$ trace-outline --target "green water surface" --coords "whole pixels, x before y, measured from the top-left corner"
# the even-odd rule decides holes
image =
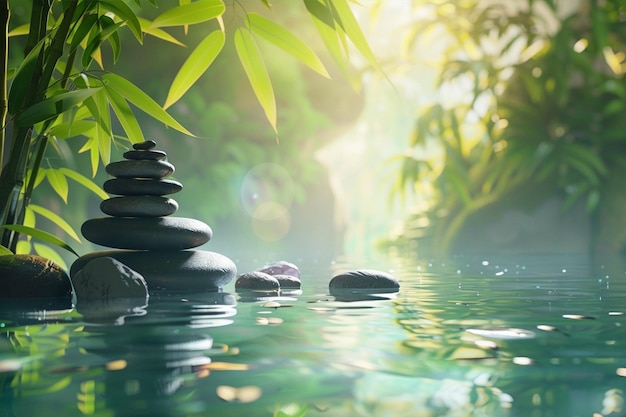
[[[582,257],[559,257],[461,258],[444,261],[390,261],[375,266],[397,276],[401,284],[400,293],[377,296],[332,297],[328,292],[328,282],[335,272],[372,265],[302,265],[302,291],[271,297],[235,293],[232,284],[219,294],[152,295],[147,306],[127,304],[95,304],[87,311],[38,312],[5,307],[0,310],[0,416],[369,416],[569,416],[623,416],[626,385],[626,283],[626,269],[622,260],[592,264]]]

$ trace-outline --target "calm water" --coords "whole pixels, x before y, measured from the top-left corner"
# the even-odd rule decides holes
[[[626,387],[626,281],[626,269],[622,261],[593,265],[575,257],[537,257],[521,259],[458,258],[446,261],[401,262],[391,261],[375,267],[393,272],[401,282],[401,292],[390,297],[364,296],[342,299],[329,296],[327,284],[333,274],[347,268],[341,265],[302,267],[303,292],[258,299],[234,293],[232,284],[221,294],[191,294],[173,297],[151,297],[147,307],[126,305],[93,306],[89,311],[32,312],[3,308],[0,319],[0,416],[19,416],[401,416],[625,416],[623,397]]]

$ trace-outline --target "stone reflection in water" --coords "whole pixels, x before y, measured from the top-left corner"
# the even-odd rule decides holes
[[[232,324],[231,317],[236,314],[234,298],[230,294],[220,293],[202,294],[200,302],[184,299],[151,298],[147,314],[126,316],[124,325],[120,325],[120,320],[87,324],[85,328],[89,335],[82,339],[82,348],[89,353],[101,356],[112,366],[107,366],[102,381],[101,389],[96,389],[96,394],[104,392],[104,409],[112,410],[116,416],[178,416],[200,411],[206,402],[206,397],[195,399],[195,380],[210,376],[212,356],[229,355],[229,346],[217,344],[210,334],[210,328]],[[100,315],[90,311],[89,317],[107,317],[107,308]],[[176,310],[172,310],[172,303],[178,303]],[[217,368],[228,369],[223,364]]]

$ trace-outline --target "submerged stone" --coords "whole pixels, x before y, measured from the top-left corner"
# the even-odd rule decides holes
[[[91,242],[104,246],[121,249],[170,250],[182,250],[197,247],[209,241],[212,235],[212,230],[208,225],[198,220],[171,216],[170,217],[144,218],[129,218],[105,217],[90,219],[83,223],[81,230],[84,237]]]
[[[56,263],[48,259],[35,255],[17,254],[19,255],[6,255],[0,256],[0,299],[9,298],[62,298],[71,299],[72,289],[70,280],[66,272]]]
[[[290,263],[286,261],[279,261],[274,263],[266,265],[259,269],[260,272],[263,272],[273,276],[278,275],[289,275],[300,279],[300,272],[298,267],[294,264]]]
[[[235,282],[235,287],[236,291],[251,291],[274,292],[278,292],[280,285],[279,281],[274,277],[266,273],[258,271],[251,271],[240,275]]]
[[[329,284],[329,288],[331,292],[335,291],[354,290],[365,290],[375,292],[395,292],[399,290],[399,284],[397,279],[392,275],[385,272],[374,270],[362,269],[364,270],[355,270],[342,273],[337,275],[332,278]]]
[[[70,270],[70,276],[74,277],[91,260],[101,257],[112,257],[142,275],[146,281],[150,293],[157,292],[182,293],[207,292],[219,291],[236,276],[236,267],[232,260],[221,254],[209,251],[191,250],[150,251],[132,250],[110,250],[90,253],[82,256],[73,263]]]
[[[87,262],[84,266],[72,279],[76,301],[81,302],[92,299],[113,298],[119,297],[134,298],[146,298],[148,294],[148,289],[144,277],[116,259],[109,257],[100,257]]]

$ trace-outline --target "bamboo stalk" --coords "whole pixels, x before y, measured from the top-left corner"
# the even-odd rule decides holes
[[[4,165],[4,149],[6,141],[5,132],[6,119],[8,106],[7,105],[7,87],[8,35],[8,30],[10,15],[8,0],[2,0],[0,7],[0,28],[2,28],[4,38],[0,46],[0,68],[1,72],[0,77],[2,78],[0,81],[0,129],[0,174]]]

